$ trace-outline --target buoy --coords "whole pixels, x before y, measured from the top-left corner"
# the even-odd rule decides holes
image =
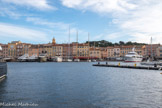
[[[136,63],[134,65],[136,68]]]
[[[118,66],[120,66],[120,62],[119,61]]]

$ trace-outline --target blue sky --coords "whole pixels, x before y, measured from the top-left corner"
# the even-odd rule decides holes
[[[161,14],[162,6],[162,1],[160,0],[124,0],[0,0],[0,43],[7,43],[13,40],[19,40],[23,42],[34,43],[47,43],[52,40],[53,37],[55,37],[57,43],[68,43],[68,30],[70,25],[71,37],[71,41],[76,41],[76,33],[78,30],[79,36],[79,42],[84,42],[88,40],[88,32],[90,35],[90,40],[105,40],[113,42],[124,41],[132,41],[148,43],[150,42],[150,38],[153,37],[153,43],[162,43],[162,12]]]

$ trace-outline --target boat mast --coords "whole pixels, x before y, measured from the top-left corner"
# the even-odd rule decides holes
[[[151,58],[153,61],[153,57],[152,48],[152,36],[151,38]]]
[[[89,58],[90,54],[90,49],[89,38],[89,31],[88,34],[88,45],[89,49],[88,54],[88,61],[90,57]]]
[[[95,46],[95,40],[94,43],[94,59],[96,57]]]
[[[68,42],[69,40],[68,44],[69,42],[68,51],[68,59],[70,59],[70,25],[69,27],[69,37]]]
[[[76,36],[76,60],[78,57],[78,31],[77,29]]]

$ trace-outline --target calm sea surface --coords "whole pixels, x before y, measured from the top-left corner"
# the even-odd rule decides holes
[[[50,62],[52,63],[8,63],[8,77],[4,80],[0,82],[0,105],[3,101],[5,104],[9,103],[14,104],[22,103],[37,104],[39,108],[162,108],[162,76],[160,71],[153,71],[129,69],[116,68],[100,67],[94,67],[91,65],[95,63],[86,63],[82,62],[78,63],[70,62],[72,63],[56,63]]]

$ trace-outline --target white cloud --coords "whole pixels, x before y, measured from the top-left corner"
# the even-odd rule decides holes
[[[133,40],[135,41],[148,43],[149,42],[148,39],[150,39],[151,35],[153,37],[154,43],[162,43],[162,12],[161,14],[162,6],[162,1],[157,2],[154,2],[150,0],[149,4],[147,1],[147,5],[139,4],[140,8],[136,9],[137,10],[133,12],[122,16],[119,19],[118,17],[119,21],[118,23],[121,29],[126,30],[127,30],[130,35],[131,35]]]
[[[132,40],[133,41],[149,43],[150,42],[149,40],[152,35],[154,43],[162,43],[162,11],[161,13],[162,7],[162,0],[62,0],[62,4],[67,7],[81,10],[86,11],[92,11],[97,13],[102,14],[112,15],[113,19],[112,18],[112,23],[118,27],[119,27],[119,31],[116,32],[121,32],[122,37],[124,35],[130,35],[128,38],[128,40]],[[111,36],[111,34],[107,35],[106,33],[102,35],[105,39],[107,36]],[[113,35],[112,37],[118,38],[118,36],[116,37]],[[120,36],[120,33],[118,33],[119,34]]]
[[[41,25],[46,26],[53,28],[62,29],[68,29],[70,24],[66,24],[62,22],[57,22],[47,21],[47,20],[36,17],[28,17],[27,16],[26,21],[31,22],[37,25]]]
[[[54,35],[60,38],[57,40],[60,42],[67,42],[69,33],[69,26],[70,26],[71,42],[74,41],[76,41],[76,34],[78,30],[78,35],[79,35],[78,37],[79,41],[84,42],[88,40],[88,32],[87,32],[84,30],[80,29],[76,27],[75,28],[75,24],[70,24],[62,22],[55,22],[49,21],[46,19],[44,19],[36,17],[28,17],[27,16],[26,21],[31,22],[36,25],[40,25],[49,27],[53,34]],[[62,40],[64,41],[61,41]]]
[[[43,32],[41,32],[37,30],[30,29],[25,27],[22,27],[14,25],[4,23],[0,23],[0,29],[1,27],[0,32],[0,38],[16,38],[23,39],[31,41],[40,42],[40,41],[45,42],[49,42],[49,39],[47,38],[47,34]]]
[[[47,1],[48,0],[2,0],[2,2],[16,4],[17,5],[31,7],[41,10],[50,10],[53,9],[51,10],[55,9],[56,9],[56,8],[50,5],[49,4]]]
[[[84,10],[88,10],[96,12],[101,12],[101,13],[119,11],[120,12],[126,12],[128,8],[129,9],[133,9],[137,6],[136,5],[129,2],[131,0],[124,0],[126,1],[122,0],[62,0],[62,4],[65,6],[66,6],[70,8],[74,8]]]
[[[21,16],[23,16],[18,13],[19,12],[14,11],[17,10],[13,7],[9,5],[7,6],[5,6],[1,1],[0,3],[0,16],[4,16],[2,17],[7,16],[11,17],[9,18],[17,19]]]

